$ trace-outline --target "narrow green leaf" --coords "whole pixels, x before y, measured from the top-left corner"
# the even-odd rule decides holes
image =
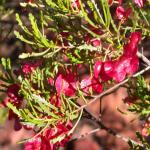
[[[21,115],[20,116],[20,111],[16,108],[17,107],[8,102],[7,105],[8,109],[9,108],[16,114],[20,117]]]

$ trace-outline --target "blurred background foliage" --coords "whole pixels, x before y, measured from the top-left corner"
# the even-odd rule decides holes
[[[19,1],[11,2],[8,0],[0,0],[0,58],[3,57],[9,57],[16,58],[15,53],[17,50],[18,45],[16,43],[15,36],[13,34],[13,29],[14,29],[16,25],[15,20],[15,11],[18,9],[15,9],[16,7],[19,3]],[[7,109],[3,108],[1,108],[0,111],[0,124],[4,123],[6,119],[7,115]],[[5,95],[1,93],[0,96],[0,100],[1,102],[3,98],[4,100]],[[0,72],[3,73],[3,71],[0,65]]]

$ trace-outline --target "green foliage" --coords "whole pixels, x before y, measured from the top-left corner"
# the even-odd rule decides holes
[[[139,9],[138,7],[131,5],[134,15],[134,19],[132,21],[133,25],[134,23],[135,28],[138,28],[143,30],[143,34],[146,35],[148,35],[149,37],[150,33],[150,24],[149,20],[150,16],[150,12],[149,5],[145,6],[145,8],[143,9]]]
[[[18,14],[16,15],[17,21],[19,25],[22,29],[25,34],[22,34],[16,31],[15,30],[15,34],[21,41],[25,42],[31,46],[34,52],[30,54],[25,54],[19,58],[25,58],[34,56],[35,57],[43,56],[44,57],[47,58],[52,57],[57,59],[57,55],[64,46],[60,44],[60,47],[56,46],[59,41],[63,42],[65,39],[69,41],[69,46],[64,47],[68,50],[68,56],[72,62],[86,62],[87,60],[86,58],[82,60],[78,60],[78,56],[73,56],[72,53],[74,53],[75,49],[74,47],[82,47],[84,51],[82,51],[83,55],[87,55],[87,50],[84,46],[85,43],[83,42],[84,36],[88,32],[91,37],[101,39],[104,43],[112,45],[116,50],[116,51],[107,52],[107,55],[115,55],[117,57],[124,44],[126,37],[126,33],[136,30],[140,28],[145,36],[150,34],[150,26],[148,22],[150,17],[147,12],[149,5],[144,9],[139,9],[131,3],[130,4],[134,12],[132,18],[136,19],[129,19],[129,25],[123,23],[119,23],[112,18],[115,17],[111,15],[110,11],[112,11],[110,6],[109,6],[107,1],[103,0],[97,2],[94,0],[83,1],[81,0],[79,1],[80,5],[80,10],[76,8],[72,8],[71,1],[69,0],[62,1],[58,0],[56,1],[50,0],[46,0],[42,1],[38,0],[36,4],[39,10],[37,10],[40,15],[33,15],[31,12],[29,15],[30,26],[28,26],[23,22]],[[98,29],[96,30],[102,31],[101,35],[94,32],[89,28],[88,23],[93,28]],[[66,31],[71,33],[71,37],[62,37],[61,32],[66,32]],[[47,32],[53,34],[51,39],[47,38]],[[106,51],[104,47],[100,47],[102,51]],[[48,52],[51,53],[46,57]],[[81,22],[86,21],[85,24]],[[31,4],[28,4],[29,8]],[[89,11],[93,11],[90,14]],[[141,22],[142,19],[145,22]]]
[[[147,118],[150,114],[150,87],[148,83],[146,83],[146,82],[142,76],[139,76],[136,81],[136,83],[131,82],[130,86],[133,88],[129,89],[129,95],[134,98],[135,98],[135,103],[133,104],[129,107],[129,111],[135,112],[138,113],[139,116],[141,116],[141,118]]]
[[[8,110],[5,108],[0,108],[0,124],[1,126],[4,122],[5,123],[6,120],[8,116]],[[1,99],[0,101],[1,103]]]
[[[4,59],[6,58],[2,58],[1,60],[2,66],[3,66],[5,70],[11,70],[11,63],[9,58]]]
[[[139,132],[136,132],[136,134],[137,138],[141,141],[141,145],[142,145],[144,146],[140,146],[136,144],[131,141],[128,142],[129,145],[132,150],[144,150],[142,149],[147,150],[149,150],[150,149],[150,145],[149,144],[143,137]]]
[[[35,18],[30,12],[29,16],[29,20],[31,24],[32,30],[30,31],[26,28],[28,27],[23,26],[23,23],[20,18],[18,14],[16,16],[18,23],[26,34],[28,35],[26,36],[30,38],[29,39],[25,39],[27,38],[22,36],[24,35],[20,35],[20,33],[16,31],[14,32],[17,38],[28,44],[36,46],[38,49],[38,47],[41,48],[54,48],[54,46],[55,46],[53,42],[48,40],[45,35],[42,34],[39,29]],[[32,39],[32,43],[31,41],[30,39]]]
[[[2,80],[4,82],[9,83],[13,83],[14,80],[11,72],[12,67],[11,66],[11,62],[9,58],[1,58],[1,62],[0,63],[2,66],[4,70],[3,72],[0,72],[0,80]],[[7,85],[1,83],[0,86],[5,87],[3,88],[7,88]]]
[[[77,118],[78,117],[78,113],[72,113],[76,108],[74,102],[73,103],[70,99],[70,102],[67,98],[66,101],[63,101],[63,97],[62,100],[64,104],[59,110],[55,105],[54,105],[50,103],[50,97],[53,96],[48,94],[50,94],[48,90],[47,86],[50,86],[46,83],[45,82],[44,77],[46,77],[47,76],[46,69],[42,70],[40,70],[40,68],[35,69],[29,78],[32,79],[34,85],[35,83],[38,87],[38,89],[34,88],[27,78],[23,79],[24,78],[19,77],[19,82],[21,82],[21,88],[20,93],[24,98],[26,101],[26,105],[24,108],[17,110],[16,110],[14,106],[10,105],[7,106],[12,109],[14,113],[19,114],[20,118],[22,123],[26,125],[32,124],[32,126],[34,126],[44,128],[48,125],[55,125],[58,123],[58,119],[61,122],[65,122],[65,120],[73,120]],[[61,114],[63,115],[63,119],[61,116],[55,114]],[[51,117],[51,118],[48,117],[52,116]],[[68,108],[69,106],[69,110]]]
[[[18,117],[20,117],[20,113],[18,109],[10,103],[8,101],[7,105],[9,109],[10,108],[14,113],[18,115]]]

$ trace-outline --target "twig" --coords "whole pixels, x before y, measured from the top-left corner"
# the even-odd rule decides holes
[[[16,21],[8,20],[0,20],[0,23],[5,24],[10,24],[13,25],[18,23]]]
[[[77,136],[77,137],[72,139],[72,142],[74,140],[78,140],[83,138],[87,138],[86,137],[98,132],[102,129],[100,128],[96,128],[98,129],[93,129],[93,130],[81,135]]]
[[[101,119],[102,115],[102,108],[103,100],[104,99],[100,98],[99,103],[100,110],[99,111],[99,119]]]
[[[13,27],[14,29],[14,24],[12,24],[10,29],[8,33],[6,35],[2,40],[1,42],[0,40],[0,43],[3,43],[8,37],[12,31]]]
[[[118,138],[127,143],[130,141],[136,145],[138,145],[142,147],[144,147],[144,145],[135,141],[132,139],[128,137],[126,137],[117,133],[112,129],[104,125],[101,121],[97,121],[97,122],[101,128],[101,129],[106,131],[108,133],[116,137],[117,138]]]
[[[138,52],[137,54],[139,58],[141,58],[149,67],[150,65],[150,60],[145,57],[142,53]]]
[[[88,115],[89,116],[91,117],[89,119],[93,120],[95,122],[99,125],[99,128],[93,130],[89,132],[79,136],[71,140],[78,140],[82,138],[86,138],[85,137],[93,134],[101,130],[104,130],[108,133],[114,136],[119,139],[120,139],[125,142],[128,143],[130,141],[136,145],[138,145],[142,147],[144,147],[144,145],[135,141],[132,139],[128,137],[126,137],[117,133],[112,129],[108,127],[104,124],[103,124],[101,120],[98,119],[95,115],[90,112],[89,113],[86,109],[85,111]]]
[[[4,7],[7,8],[14,8],[12,9],[20,7],[19,1],[17,2],[18,1],[14,2],[9,2],[4,4]]]

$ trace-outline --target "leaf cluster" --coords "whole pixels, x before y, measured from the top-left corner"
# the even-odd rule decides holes
[[[147,118],[150,114],[150,108],[149,110],[150,106],[150,85],[145,81],[144,77],[140,76],[139,76],[134,83],[132,82],[130,83],[131,89],[128,90],[129,95],[134,98],[135,98],[135,103],[134,103],[129,107],[129,111],[137,113],[141,118]]]

